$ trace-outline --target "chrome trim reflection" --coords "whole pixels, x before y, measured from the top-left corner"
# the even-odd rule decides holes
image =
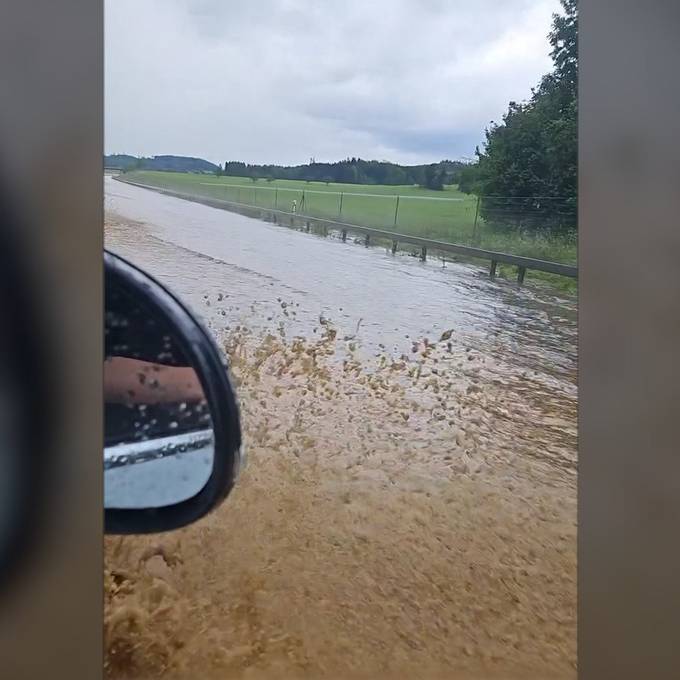
[[[126,443],[104,448],[104,466],[105,470],[132,464],[136,464],[206,448],[210,445],[214,446],[214,437],[212,428],[204,430],[130,443]]]

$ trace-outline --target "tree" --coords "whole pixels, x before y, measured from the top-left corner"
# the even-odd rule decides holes
[[[543,77],[528,102],[510,102],[501,124],[492,124],[485,132],[484,150],[476,152],[478,164],[463,176],[465,187],[481,194],[480,214],[485,219],[502,227],[529,229],[533,231],[561,231],[576,227],[577,201],[577,93],[578,67],[578,20],[576,0],[561,0],[564,15],[554,15],[549,39],[554,67],[552,72]]]
[[[438,164],[433,164],[426,166],[424,176],[424,187],[434,190],[443,190],[443,188],[445,173],[444,169]]]
[[[465,193],[478,193],[477,189],[478,185],[478,164],[470,163],[460,170],[458,178],[458,186],[459,190]]]
[[[552,47],[551,54],[555,67],[554,73],[548,77],[557,84],[570,101],[577,98],[578,72],[578,15],[577,0],[560,0],[564,11],[564,15],[553,15],[553,27],[549,35],[549,41]]]
[[[224,173],[225,175],[234,176],[247,176],[247,171],[245,163],[236,161],[231,161],[229,162],[225,162]]]

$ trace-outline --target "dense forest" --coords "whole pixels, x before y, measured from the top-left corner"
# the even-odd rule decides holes
[[[543,77],[526,103],[511,102],[502,122],[486,129],[483,150],[476,149],[477,162],[466,167],[460,173],[459,186],[462,191],[481,195],[480,214],[487,221],[507,228],[556,233],[574,230],[577,225],[577,91],[578,65],[578,17],[576,0],[560,0],[565,14],[553,16],[553,27],[548,37],[554,66],[552,71]]]
[[[444,185],[456,183],[465,164],[459,161],[444,160],[437,163],[423,165],[405,166],[383,161],[365,160],[358,158],[348,158],[338,162],[329,163],[317,162],[312,158],[308,164],[293,166],[247,164],[239,161],[227,161],[220,173],[228,176],[249,177],[261,179],[282,179],[361,184],[410,185],[415,184],[437,190],[443,189]]]

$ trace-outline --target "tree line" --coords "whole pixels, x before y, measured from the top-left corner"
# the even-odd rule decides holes
[[[553,16],[552,28],[548,37],[554,66],[552,71],[543,77],[527,102],[510,102],[502,122],[486,128],[483,149],[476,148],[477,161],[462,169],[459,176],[459,187],[462,191],[480,195],[480,215],[487,221],[506,228],[548,232],[563,232],[577,229],[577,97],[578,61],[578,15],[577,0],[560,0],[565,14]]]
[[[437,163],[408,166],[382,161],[369,161],[354,157],[331,163],[320,163],[311,158],[309,163],[295,166],[247,164],[240,161],[227,161],[221,166],[199,158],[169,155],[161,155],[147,158],[123,154],[104,155],[104,166],[120,168],[125,172],[139,170],[153,170],[171,172],[211,173],[220,176],[249,177],[255,180],[289,179],[294,180],[361,184],[416,185],[435,190],[443,190],[444,186],[457,183],[466,164],[461,161],[443,160]]]
[[[401,165],[384,161],[366,160],[359,158],[347,158],[338,162],[326,163],[311,159],[309,163],[295,166],[249,164],[239,161],[226,161],[216,174],[229,176],[268,180],[283,179],[335,183],[399,185],[416,185],[435,190],[442,190],[445,185],[457,183],[465,163],[458,161],[443,160],[437,163],[408,166]]]

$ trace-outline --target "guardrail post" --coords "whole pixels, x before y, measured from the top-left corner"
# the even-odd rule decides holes
[[[424,245],[421,250],[421,261],[425,262],[426,261],[427,253],[427,249]]]
[[[347,231],[348,230],[344,229],[342,231],[342,241],[345,242],[346,242],[347,236]]]
[[[497,261],[493,260],[491,262],[490,272],[490,276],[492,279],[495,278],[496,274],[497,265]]]
[[[395,211],[394,222],[394,226],[396,229],[398,216],[399,202],[400,196],[398,195],[397,195],[396,200]]]
[[[310,230],[310,223],[308,219],[306,222],[306,230],[309,234]]]
[[[365,246],[368,247],[370,242],[370,234],[366,234],[365,241]]]
[[[340,219],[342,215],[343,200],[344,192],[342,192],[340,193],[339,204],[339,208],[338,219]]]
[[[275,204],[274,208],[277,209],[278,209],[278,188],[276,188],[275,191]]]
[[[393,240],[392,245],[392,253],[393,255],[396,254],[398,243],[396,240]]]
[[[518,276],[517,280],[520,285],[524,282],[524,280],[526,272],[526,267],[522,266],[518,266]]]

